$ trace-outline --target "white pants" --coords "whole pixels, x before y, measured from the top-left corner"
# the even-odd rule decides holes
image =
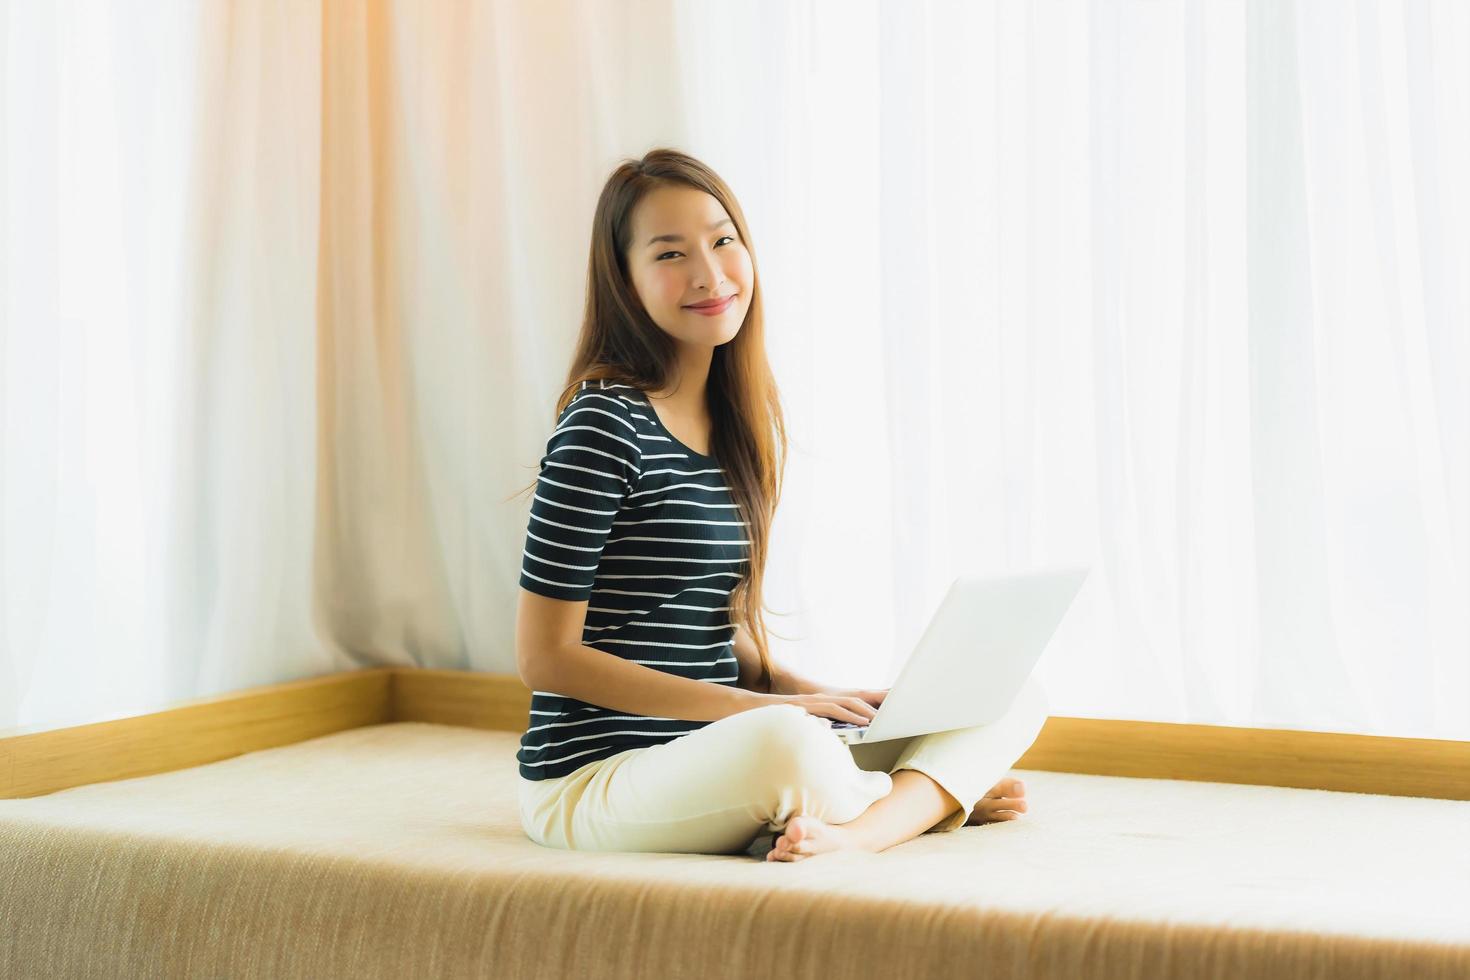
[[[924,772],[961,803],[961,809],[930,829],[932,833],[960,828],[976,805],[1033,743],[1048,716],[1048,701],[1034,676],[1026,682],[1003,717],[983,726],[849,746],[831,732],[826,722],[794,704],[775,704],[740,712],[659,745],[634,748],[591,763],[563,777],[536,781],[520,778],[520,814],[526,834],[539,844],[563,849],[731,854],[749,851],[758,839],[781,832],[794,815],[809,815],[831,824],[848,823],[892,790],[891,773],[903,768]]]

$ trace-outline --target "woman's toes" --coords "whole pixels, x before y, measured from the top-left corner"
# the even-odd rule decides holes
[[[1029,809],[1028,803],[1022,796],[988,796],[979,801],[966,821],[966,825],[976,825],[991,822],[1016,819]]]
[[[789,820],[783,834],[777,838],[776,846],[768,856],[768,860],[798,860],[818,854],[853,846],[847,835],[838,826],[830,825],[812,816],[796,816]]]
[[[776,838],[772,851],[767,856],[767,860],[780,861],[792,861],[804,857],[807,849],[802,843],[810,837],[810,829],[804,826],[802,817],[795,817],[789,821],[783,833]]]
[[[988,798],[1018,798],[1024,796],[1024,785],[1021,780],[1009,777],[1001,780],[986,794]]]
[[[766,860],[780,862],[793,862],[801,860],[808,856],[798,850],[789,843],[783,843],[767,854]],[[778,840],[785,841],[784,836]]]

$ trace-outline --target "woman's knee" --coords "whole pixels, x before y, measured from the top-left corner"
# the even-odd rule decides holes
[[[778,704],[750,710],[750,747],[753,760],[767,778],[784,783],[813,784],[843,767],[852,768],[851,756],[845,745],[832,733],[826,720],[811,714],[795,704]]]
[[[754,710],[767,712],[759,718],[753,718],[750,785],[759,787],[759,796],[769,808],[767,819],[781,821],[796,813],[810,814],[832,823],[843,823],[855,818],[876,799],[891,791],[891,779],[886,773],[866,772],[859,767],[847,745],[831,731],[826,721],[793,705],[778,705],[774,711],[768,707]]]

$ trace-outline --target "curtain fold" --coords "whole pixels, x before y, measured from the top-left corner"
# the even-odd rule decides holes
[[[711,4],[663,0],[417,5],[392,0],[151,5],[121,14],[104,2],[0,3],[0,726],[68,724],[254,684],[386,662],[512,673],[516,584],[533,480],[582,312],[591,213],[603,178],[618,161],[660,144],[687,149],[727,177],[749,216],[792,447],[767,577],[776,657],[835,685],[890,684],[953,574],[1082,562],[1093,572],[1038,668],[1058,714],[1470,739],[1470,192],[1470,10],[1454,0],[1045,5],[957,0]]]
[[[0,121],[4,244],[0,339],[0,725],[60,725],[128,714],[173,700],[327,671],[345,665],[311,626],[315,371],[314,312],[320,129],[320,11],[305,4],[152,4],[124,11],[109,2],[17,3],[0,4]]]

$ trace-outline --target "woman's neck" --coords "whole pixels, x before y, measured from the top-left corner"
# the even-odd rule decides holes
[[[672,416],[687,419],[705,419],[708,415],[706,396],[708,377],[713,355],[713,348],[681,344],[675,375],[667,389],[648,393],[653,398]]]

